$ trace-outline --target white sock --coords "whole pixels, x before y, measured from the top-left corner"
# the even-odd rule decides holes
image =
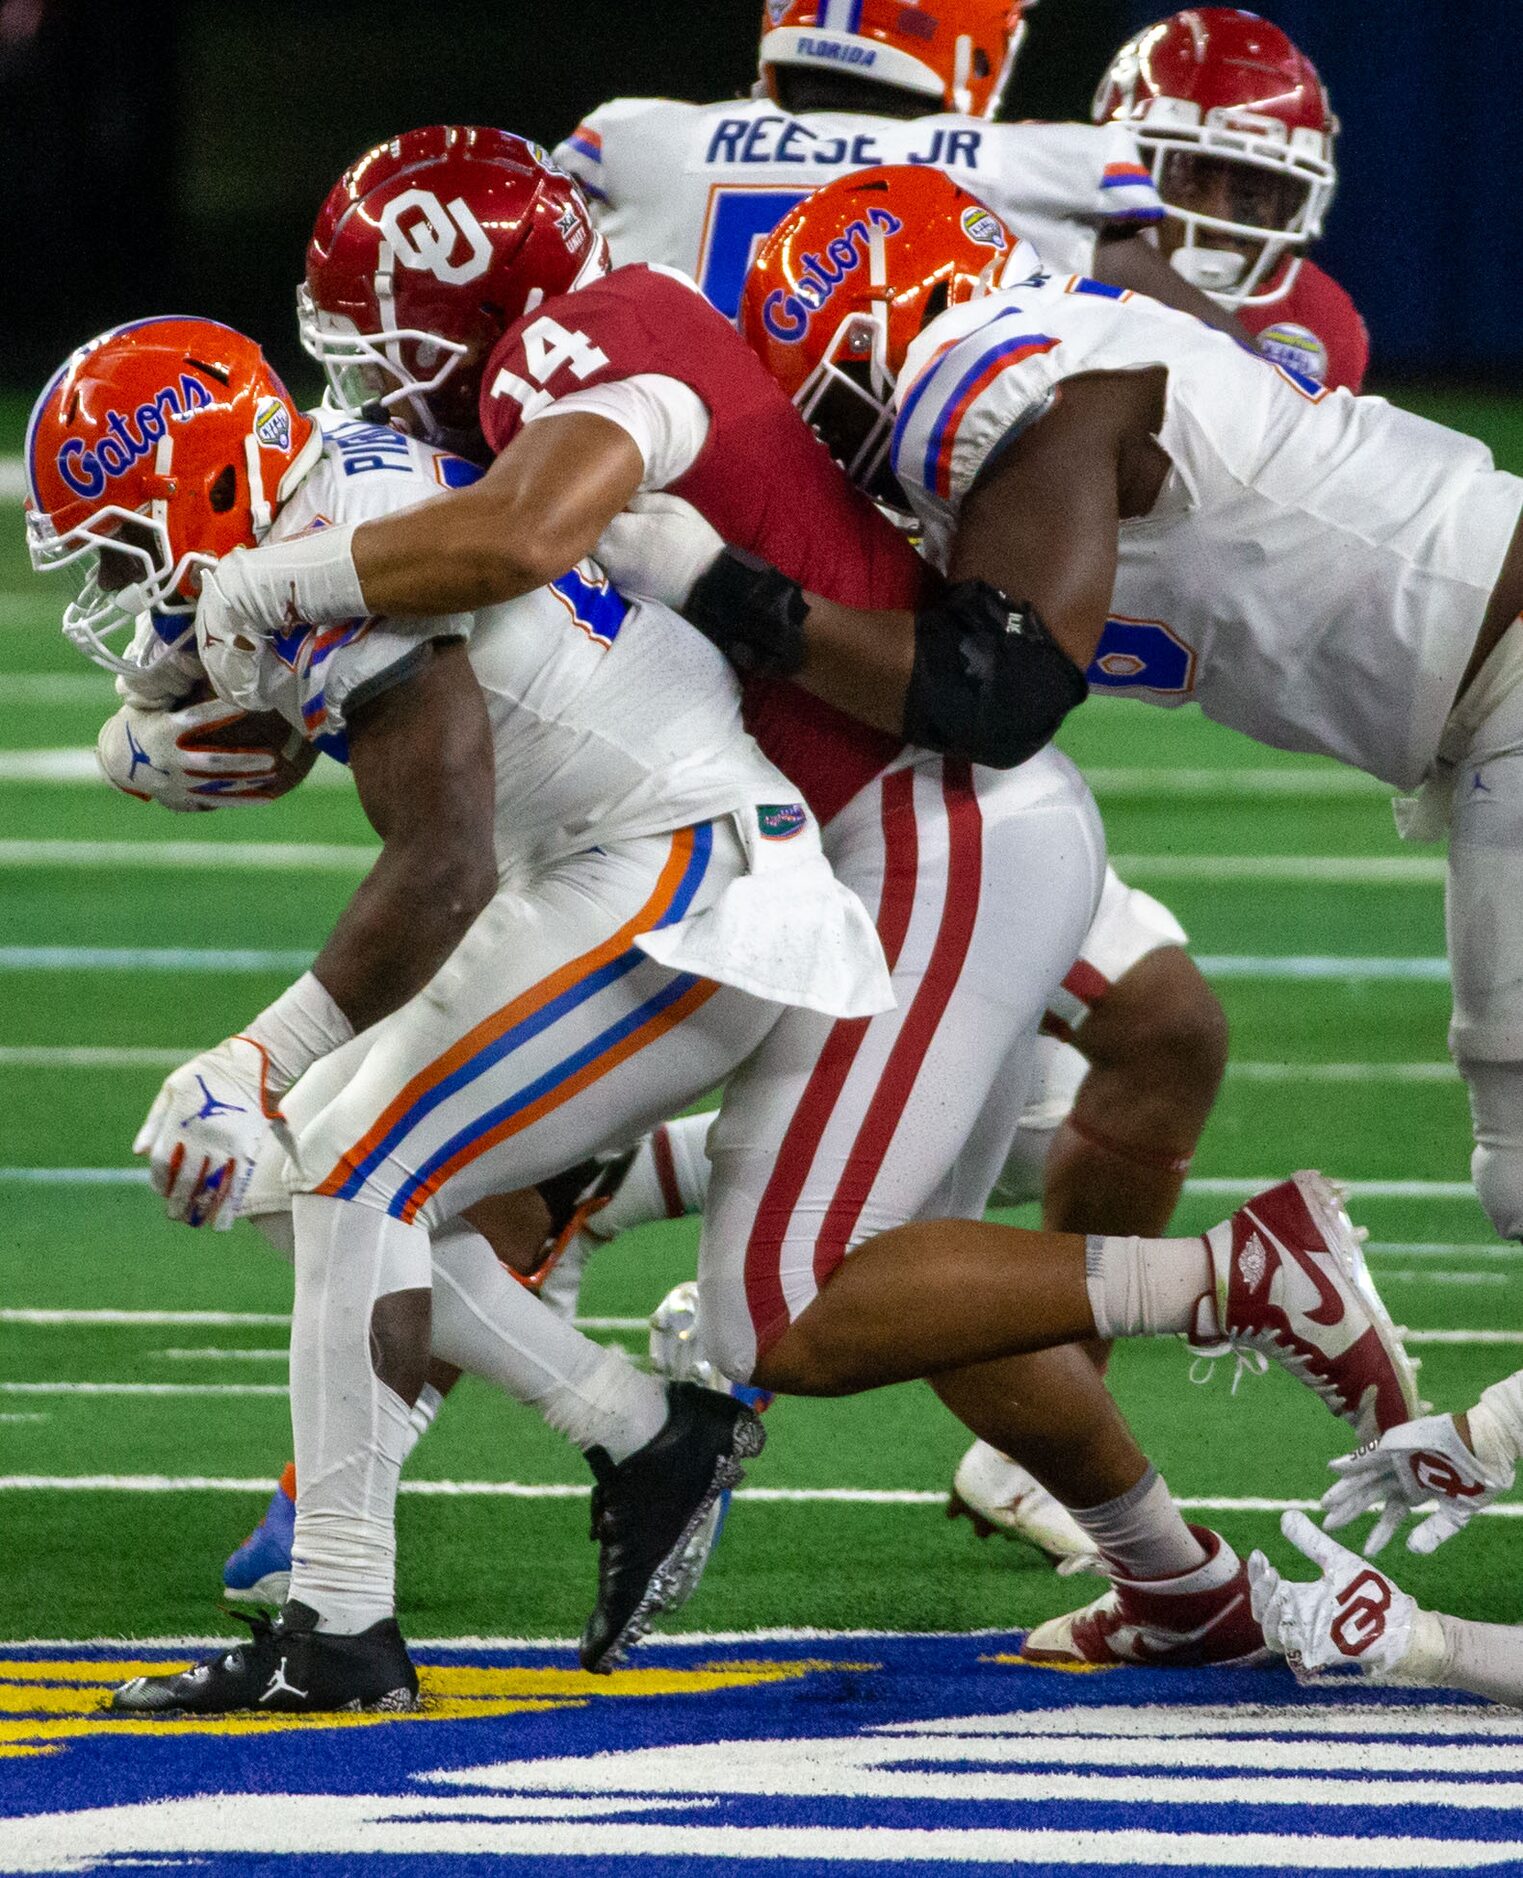
[[[1523,1370],[1487,1388],[1468,1413],[1472,1448],[1482,1465],[1500,1475],[1505,1475],[1523,1455]]]
[[[404,1460],[409,1456],[419,1441],[433,1424],[443,1400],[441,1392],[431,1384],[424,1383],[409,1414],[409,1431]]]
[[[394,1611],[395,1497],[402,1462],[413,1441],[409,1407],[373,1370],[370,1343],[375,1302],[391,1293],[430,1286],[429,1232],[354,1203],[301,1193],[293,1201],[296,1254],[296,1283],[291,1342],[290,1393],[298,1487],[290,1598],[316,1610],[319,1630],[354,1635]]]
[[[1104,1339],[1140,1335],[1172,1334],[1194,1328],[1196,1301],[1214,1285],[1208,1249],[1203,1238],[1150,1239],[1135,1237],[1094,1235],[1087,1239],[1086,1282],[1097,1334]]]
[[[546,1422],[584,1452],[593,1447],[602,1447],[617,1464],[651,1441],[665,1424],[668,1411],[664,1388],[651,1376],[636,1370],[621,1349],[601,1349],[596,1365],[584,1377],[555,1386],[537,1405]]]
[[[1073,1516],[1111,1568],[1123,1578],[1146,1581],[1178,1576],[1199,1566],[1208,1555],[1188,1528],[1161,1477],[1151,1465],[1135,1486],[1120,1497],[1093,1508],[1069,1508]]]
[[[438,1358],[493,1381],[515,1399],[537,1409],[547,1422],[583,1448],[601,1445],[618,1462],[645,1445],[664,1425],[668,1409],[660,1379],[635,1371],[624,1358],[591,1341],[522,1286],[501,1266],[484,1237],[458,1222],[436,1235],[433,1248],[435,1287],[432,1348]],[[608,1366],[609,1356],[618,1357],[623,1370]]]
[[[710,1174],[706,1143],[714,1118],[710,1113],[683,1117],[660,1126],[642,1140],[619,1189],[607,1205],[589,1220],[589,1229],[596,1237],[609,1238],[638,1225],[700,1213],[705,1203]]]

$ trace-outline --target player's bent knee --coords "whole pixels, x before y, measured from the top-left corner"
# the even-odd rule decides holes
[[[375,1301],[371,1315],[369,1335],[372,1368],[378,1379],[411,1407],[415,1402],[428,1375],[431,1358],[431,1291],[424,1287],[385,1293]]]
[[[1523,1151],[1516,1147],[1498,1148],[1483,1144],[1474,1148],[1471,1165],[1472,1177],[1478,1199],[1495,1229],[1502,1238],[1523,1240]]]
[[[1155,1087],[1160,1078],[1193,1090],[1216,1087],[1226,1067],[1229,1029],[1223,1008],[1190,956],[1181,947],[1167,946],[1151,952],[1118,980],[1105,1000],[1077,1033],[1076,1044],[1095,1067],[1119,1068],[1131,1062],[1144,1063]]]

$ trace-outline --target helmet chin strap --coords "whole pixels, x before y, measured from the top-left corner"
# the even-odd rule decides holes
[[[256,543],[269,531],[273,518],[271,506],[265,494],[258,438],[251,429],[244,438],[244,449],[249,488],[249,498],[252,527]]]

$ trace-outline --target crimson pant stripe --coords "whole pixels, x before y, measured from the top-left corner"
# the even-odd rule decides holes
[[[814,1250],[814,1271],[822,1285],[841,1262],[887,1155],[893,1138],[967,958],[979,910],[982,864],[982,815],[967,762],[947,760],[943,769],[943,792],[948,824],[948,871],[942,918],[922,982],[904,1019],[855,1140],[846,1171],[827,1214]]]
[[[654,1130],[651,1137],[652,1158],[667,1218],[672,1219],[684,1218],[686,1212],[676,1171],[673,1153],[667,1128],[663,1123]]]
[[[782,1285],[779,1254],[805,1183],[871,1019],[841,1019],[831,1029],[780,1146],[774,1168],[756,1212],[746,1253],[745,1284],[751,1320],[761,1354],[782,1332],[790,1320]],[[890,971],[897,965],[915,903],[918,869],[918,836],[914,805],[914,772],[906,768],[881,781],[881,821],[884,849],[883,879],[876,925]]]

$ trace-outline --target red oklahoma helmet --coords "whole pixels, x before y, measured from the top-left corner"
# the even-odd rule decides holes
[[[530,307],[608,271],[607,250],[580,188],[538,145],[504,131],[480,127],[432,126],[403,134],[369,151],[346,170],[318,212],[307,254],[305,283],[297,291],[302,346],[324,366],[334,400],[354,415],[375,401],[391,412],[405,406],[411,428],[429,440],[476,431],[481,372],[495,340]]]
[[[1334,141],[1338,126],[1315,66],[1279,28],[1247,11],[1225,7],[1187,8],[1143,31],[1118,51],[1095,96],[1093,118],[1128,123],[1147,157],[1172,221],[1183,227],[1183,242],[1172,258],[1179,271],[1228,307],[1281,299],[1292,286],[1302,250],[1319,235],[1335,184]]]
[[[741,332],[856,483],[868,492],[897,505],[901,501],[884,467],[893,427],[895,383],[910,345],[926,325],[943,310],[1029,276],[1040,268],[1039,256],[972,195],[942,172],[926,166],[883,166],[840,177],[801,202],[778,224],[758,254],[745,283],[740,308]]]
[[[760,56],[761,80],[768,94],[777,99],[776,71],[781,67],[805,67],[848,74],[927,97],[929,108],[984,117],[995,116],[1025,29],[1022,13],[1035,0],[931,0],[923,7],[914,0],[765,0]]]
[[[26,437],[27,533],[32,565],[39,573],[72,566],[80,578],[79,593],[64,612],[63,631],[89,658],[111,670],[133,672],[153,664],[183,636],[195,611],[201,569],[236,548],[259,540],[322,446],[313,421],[299,411],[253,341],[220,323],[200,318],[159,317],[116,327],[76,350],[48,383],[33,409]],[[127,653],[112,651],[105,635],[135,626],[149,614],[153,632],[139,634]]]

